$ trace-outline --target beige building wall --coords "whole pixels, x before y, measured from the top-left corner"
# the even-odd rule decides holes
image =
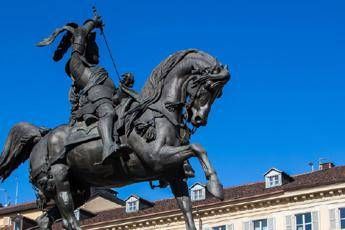
[[[270,196],[264,199],[253,199],[249,201],[235,202],[231,204],[221,203],[219,205],[208,208],[200,207],[198,212],[195,212],[195,219],[198,230],[202,220],[202,230],[208,230],[216,226],[227,225],[229,230],[245,230],[242,223],[249,221],[272,218],[274,219],[274,230],[288,230],[286,227],[286,216],[309,212],[317,212],[318,220],[318,229],[312,228],[316,230],[340,230],[339,223],[336,229],[332,229],[330,225],[330,210],[333,209],[345,208],[345,183],[341,184],[321,187],[317,188],[300,190],[293,192],[287,192],[282,195],[276,196]],[[116,230],[131,229],[154,230],[181,230],[185,229],[183,220],[181,214],[173,213],[170,215],[167,213],[161,213],[160,217],[157,213],[154,217],[144,216],[139,219],[130,219],[119,222],[110,222],[98,223],[94,225],[84,226],[84,229],[107,229]],[[295,226],[290,230],[296,230]],[[229,228],[232,224],[233,229]]]
[[[122,207],[122,206],[114,202],[108,200],[101,197],[97,197],[93,199],[84,204],[81,208],[92,213],[96,213],[104,211],[118,208]]]
[[[26,211],[16,212],[18,213],[12,213],[9,215],[4,215],[0,216],[0,229],[5,228],[9,223],[9,217],[16,216],[14,215],[19,214],[30,219],[34,220],[39,216],[43,213],[42,212],[36,209],[32,210]]]

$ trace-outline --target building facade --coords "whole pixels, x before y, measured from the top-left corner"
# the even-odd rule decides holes
[[[227,188],[225,190],[225,201],[220,201],[210,196],[200,182],[192,186],[191,195],[194,199],[193,204],[194,216],[198,229],[203,230],[345,230],[345,166],[335,167],[331,165],[322,165],[318,171],[294,176],[289,175],[277,169],[272,169],[267,172],[262,182]],[[126,205],[98,212],[89,218],[80,221],[83,229],[104,229],[115,230],[136,229],[151,230],[155,229],[174,230],[185,229],[182,215],[174,199],[167,199],[154,202],[152,206],[132,207],[135,203],[133,197],[128,198],[128,205],[132,205],[130,210]],[[22,215],[29,218],[28,212]],[[56,225],[54,229],[59,229],[60,225]]]

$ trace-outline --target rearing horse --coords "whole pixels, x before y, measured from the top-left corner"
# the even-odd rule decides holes
[[[128,94],[128,99],[124,100],[117,108],[119,114],[123,114],[116,128],[121,129],[119,140],[130,147],[130,151],[125,152],[118,158],[107,161],[105,165],[96,164],[102,159],[102,142],[94,125],[79,124],[75,127],[63,125],[51,130],[37,127],[27,123],[19,123],[12,128],[4,148],[0,163],[0,176],[5,180],[19,164],[30,158],[30,178],[37,190],[40,205],[44,207],[47,201],[51,199],[55,200],[55,206],[47,211],[37,220],[41,229],[50,229],[54,221],[62,217],[65,229],[80,229],[79,224],[74,215],[74,209],[83,204],[88,197],[91,186],[121,187],[135,182],[159,180],[169,185],[185,218],[187,230],[196,230],[192,214],[191,202],[186,181],[191,170],[187,160],[192,157],[197,157],[202,165],[207,181],[207,188],[209,192],[219,199],[223,199],[223,189],[215,171],[209,160],[206,152],[199,144],[189,144],[191,131],[186,124],[191,123],[195,128],[206,125],[211,107],[216,98],[221,96],[223,87],[230,78],[229,71],[214,58],[205,52],[194,50],[184,50],[170,56],[155,68],[140,95],[123,88]],[[75,133],[79,134],[80,130],[89,135],[71,144],[69,138]]]

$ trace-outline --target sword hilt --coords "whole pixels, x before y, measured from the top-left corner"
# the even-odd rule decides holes
[[[103,34],[103,29],[105,25],[101,19],[101,16],[99,15],[95,6],[92,6],[92,9],[95,20],[99,20],[101,23],[100,29]]]
[[[99,17],[97,10],[95,6],[92,6],[92,10],[95,17]]]

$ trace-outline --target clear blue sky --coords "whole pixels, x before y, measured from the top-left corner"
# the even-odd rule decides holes
[[[121,72],[132,71],[136,76],[136,89],[140,89],[153,68],[162,60],[175,51],[187,48],[197,48],[209,52],[231,67],[232,81],[226,86],[223,96],[213,107],[208,126],[199,130],[192,140],[204,144],[225,187],[262,180],[262,175],[272,166],[293,174],[309,171],[308,162],[312,161],[316,163],[319,158],[325,158],[339,165],[345,165],[345,63],[345,32],[344,1],[263,1],[195,0],[183,1],[133,0],[129,1],[95,1],[105,21],[107,35]],[[37,48],[34,44],[50,34],[54,29],[70,21],[81,22],[91,16],[92,1],[47,1],[39,0],[33,1],[14,0],[1,2],[0,26],[1,30],[0,43],[1,82],[0,87],[0,145],[4,143],[10,128],[20,120],[51,127],[67,122],[69,114],[68,90],[71,82],[64,73],[65,60],[55,64],[51,58],[55,47]],[[19,178],[20,202],[34,200],[34,195],[28,180],[28,165],[26,162],[0,187],[7,188],[14,202],[15,175]],[[168,189],[152,191],[146,183],[120,189],[121,198],[134,193],[151,200],[163,198],[171,195]],[[109,57],[100,38],[102,63],[116,80]],[[198,162],[193,160],[193,165],[197,171],[197,177],[189,182],[204,181]],[[0,190],[0,203],[5,197]]]

